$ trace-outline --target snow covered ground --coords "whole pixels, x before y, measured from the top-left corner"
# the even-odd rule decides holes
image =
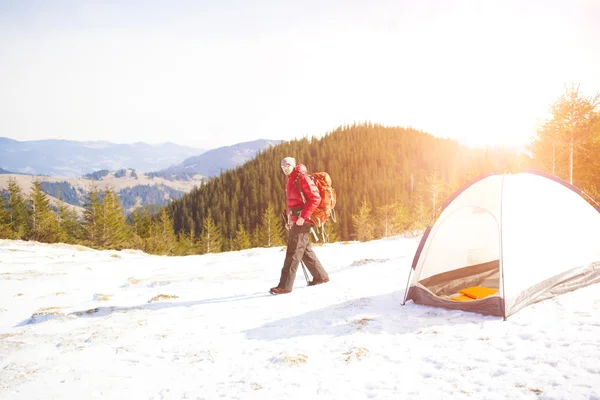
[[[330,274],[331,283],[308,288],[300,269],[293,293],[274,297],[266,291],[277,284],[284,256],[283,248],[257,249],[211,255],[166,258],[132,251],[97,251],[77,246],[56,245],[0,240],[0,399],[303,399],[522,399],[600,399],[600,285],[594,285],[526,308],[505,321],[500,318],[402,303],[408,270],[419,239],[396,238],[365,243],[335,243],[314,249]]]

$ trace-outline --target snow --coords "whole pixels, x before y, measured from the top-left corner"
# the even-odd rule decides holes
[[[308,288],[300,270],[292,293],[273,297],[267,290],[277,284],[284,257],[283,248],[255,249],[211,255],[179,257],[150,256],[138,251],[97,251],[78,246],[0,240],[0,398],[4,400],[27,399],[399,399],[471,398],[476,399],[600,399],[600,287],[596,284],[528,307],[507,319],[416,305],[401,306],[410,265],[419,239],[399,237],[363,243],[335,243],[314,248],[331,277],[330,283]]]

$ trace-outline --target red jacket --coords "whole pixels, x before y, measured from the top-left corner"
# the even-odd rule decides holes
[[[314,211],[320,203],[321,199],[317,186],[314,183],[311,178],[308,177],[306,167],[302,164],[298,164],[289,176],[286,186],[286,196],[287,214],[290,215],[291,209],[302,209],[300,216],[304,218],[307,223],[311,223],[310,219]],[[303,199],[295,183],[298,176],[298,182],[306,200],[306,205],[303,201]],[[292,215],[290,218],[290,222],[294,223],[298,219],[297,215]]]

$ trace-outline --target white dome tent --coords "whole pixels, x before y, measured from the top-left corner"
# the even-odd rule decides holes
[[[414,258],[406,289],[403,305],[409,300],[419,304],[476,312],[489,315],[508,317],[528,305],[600,281],[600,213],[581,197],[581,190],[558,178],[542,172],[530,170],[522,173],[490,175],[470,183],[458,190],[442,207],[442,212],[434,225],[426,230]]]

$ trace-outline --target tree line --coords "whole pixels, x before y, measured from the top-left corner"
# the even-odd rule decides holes
[[[149,211],[154,207],[144,207],[140,208],[127,217],[116,192],[109,187],[102,191],[92,185],[87,192],[83,205],[83,212],[78,212],[76,208],[62,202],[57,206],[53,206],[40,181],[33,181],[28,197],[23,192],[15,178],[10,178],[6,189],[0,198],[0,239],[31,240],[49,243],[58,242],[83,245],[98,249],[138,249],[153,254],[182,255],[212,253],[224,251],[222,235],[210,216],[205,219],[199,237],[182,233],[176,236],[171,216],[167,213],[167,207],[160,207],[154,215]],[[268,207],[263,214],[262,229],[257,229],[250,235],[241,224],[236,233],[236,239],[232,243],[232,247],[239,250],[254,247],[270,247],[283,245],[283,224],[277,217],[272,207]]]
[[[467,148],[452,140],[437,138],[419,130],[366,123],[342,126],[320,138],[291,140],[261,151],[251,161],[211,179],[204,185],[152,213],[144,206],[126,217],[121,203],[113,190],[91,188],[86,195],[81,215],[65,206],[52,207],[39,182],[33,182],[30,196],[25,199],[14,179],[10,181],[0,208],[0,238],[73,243],[108,249],[133,248],[156,254],[179,255],[207,253],[284,245],[286,233],[282,217],[285,207],[285,177],[278,164],[283,157],[292,156],[312,172],[325,171],[329,173],[338,196],[336,208],[337,221],[325,224],[328,241],[365,240],[421,231],[434,220],[441,205],[448,196],[465,183],[479,176],[495,172],[515,172],[532,167],[554,174],[585,190],[591,202],[600,196],[600,130],[599,95],[585,97],[576,86],[571,86],[550,107],[550,117],[541,123],[530,145],[531,157],[500,147],[481,149]]]
[[[578,84],[565,87],[564,93],[554,102],[549,107],[549,117],[541,122],[537,130],[537,135],[532,142],[531,146],[534,163],[536,167],[559,177],[582,189],[591,196],[587,199],[597,206],[593,199],[600,201],[600,93],[588,96],[582,93]]]
[[[232,243],[240,224],[251,232],[261,225],[262,212],[270,204],[279,216],[285,209],[285,177],[278,164],[283,157],[292,156],[300,163],[305,164],[310,172],[325,171],[329,173],[338,196],[336,205],[337,223],[328,225],[329,233],[340,240],[352,240],[362,237],[353,217],[364,203],[372,209],[370,220],[376,226],[390,217],[384,210],[397,206],[405,210],[406,222],[394,224],[406,230],[420,230],[435,215],[435,210],[449,193],[474,177],[494,171],[502,172],[520,169],[528,166],[529,159],[503,148],[483,149],[469,149],[452,140],[438,138],[418,130],[384,126],[366,123],[340,127],[321,138],[293,140],[261,151],[250,161],[234,169],[222,173],[168,206],[174,222],[175,231],[198,235],[205,219],[209,214],[223,235],[224,249],[233,249]],[[398,232],[398,227],[387,231]]]

